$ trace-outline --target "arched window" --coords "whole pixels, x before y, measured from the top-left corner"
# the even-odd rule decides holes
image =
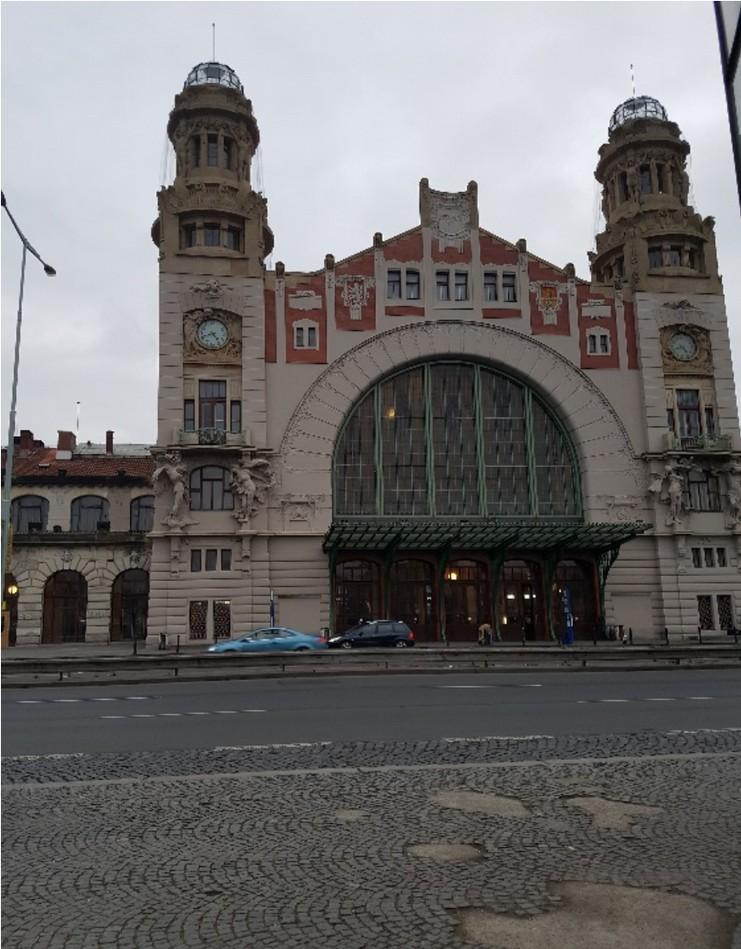
[[[136,569],[130,569],[122,572],[116,577],[112,586],[111,601],[110,635],[111,641],[134,640],[142,640],[146,638],[149,577],[147,571]]]
[[[79,572],[65,569],[54,574],[45,583],[43,605],[42,643],[84,642],[85,638],[87,599],[87,582]]]
[[[572,446],[560,423],[535,392],[521,382],[493,369],[474,363],[436,361],[406,369],[376,384],[351,411],[339,435],[334,451],[334,509],[336,515],[542,517],[577,517],[581,512],[577,466]]]
[[[33,532],[43,532],[47,530],[48,510],[49,504],[46,498],[35,495],[27,495],[13,499],[12,504],[12,519],[13,529],[16,534],[25,534]]]
[[[229,469],[219,466],[205,466],[192,471],[190,481],[190,510],[233,510],[233,497],[230,483],[231,479]]]
[[[91,495],[80,497],[73,500],[71,506],[71,519],[70,530],[76,532],[89,532],[109,530],[110,526],[109,503],[107,499],[100,496]]]
[[[147,532],[151,530],[153,525],[154,509],[154,496],[150,495],[146,495],[135,498],[131,501],[130,508],[130,531],[135,532]]]

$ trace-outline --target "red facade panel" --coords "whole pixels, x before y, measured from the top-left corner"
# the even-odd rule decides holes
[[[384,244],[384,258],[402,263],[420,262],[422,260],[423,252],[421,228],[416,231],[399,236],[390,240]]]
[[[385,311],[385,316],[397,316],[402,317],[406,316],[425,317],[425,311],[424,307],[414,306],[386,306]]]
[[[285,329],[286,337],[286,363],[327,364],[327,328],[326,309],[324,299],[324,273],[320,275],[306,277],[294,286],[286,289]],[[315,325],[317,334],[317,348],[295,347],[294,332],[294,325],[301,322]]]
[[[496,239],[488,233],[480,232],[480,256],[482,265],[516,265],[519,257],[518,251],[502,241]]]

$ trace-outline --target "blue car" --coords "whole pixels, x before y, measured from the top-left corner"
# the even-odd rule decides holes
[[[263,627],[255,630],[239,638],[221,642],[208,647],[208,652],[213,653],[283,651],[303,651],[327,649],[327,641],[321,637],[282,627]]]

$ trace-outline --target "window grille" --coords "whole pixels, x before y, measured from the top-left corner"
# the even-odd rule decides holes
[[[527,447],[525,408],[525,393],[523,387],[504,377],[488,372],[481,372],[481,409],[487,508],[486,513],[492,515],[525,515],[529,513]]]
[[[190,639],[202,640],[207,638],[207,610],[208,602],[204,600],[197,601],[190,601],[189,608],[189,633]]]
[[[718,620],[720,629],[727,629],[734,625],[732,605],[732,599],[730,595],[717,595]]]
[[[376,469],[374,435],[374,393],[370,392],[359,404],[345,426],[335,456],[335,501],[336,509],[339,514],[376,514]]]
[[[478,471],[476,452],[477,443],[475,413],[474,376],[467,367],[456,365],[432,365],[431,370],[432,435],[435,495],[435,509],[437,514],[448,515],[476,514],[479,510]]]
[[[576,514],[574,473],[565,441],[557,425],[537,399],[532,399],[533,431],[537,494],[537,512],[542,515],[571,515]]]
[[[701,629],[713,629],[714,624],[713,621],[712,598],[708,595],[697,596],[698,614],[698,624]]]
[[[380,387],[381,410],[380,414],[383,482],[383,514],[425,514],[429,512],[429,504],[427,495],[424,378],[422,368],[391,378]]]
[[[213,613],[214,639],[228,639],[231,635],[231,609],[229,600],[213,600]]]

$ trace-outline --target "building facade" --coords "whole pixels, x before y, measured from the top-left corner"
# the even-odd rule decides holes
[[[46,446],[26,429],[16,436],[11,506],[12,528],[10,567],[4,578],[4,614],[7,620],[7,645],[59,644],[84,642],[103,643],[146,638],[150,549],[148,534],[153,525],[154,501],[151,483],[153,463],[148,445],[113,445],[113,431],[107,432],[106,444],[77,444],[75,434],[61,430],[56,448]]]
[[[374,235],[371,247],[309,273],[264,265],[273,245],[265,199],[251,188],[250,167],[259,139],[258,121],[235,73],[219,63],[205,63],[193,69],[169,116],[168,131],[178,159],[174,184],[161,190],[153,238],[159,250],[160,286],[158,433],[154,451],[156,499],[151,558],[149,635],[207,640],[267,622],[272,598],[278,623],[313,631],[386,616],[408,621],[420,640],[472,640],[480,623],[490,621],[502,640],[555,638],[573,624],[577,637],[616,623],[647,637],[729,627],[741,608],[741,446],[725,310],[712,223],[688,205],[687,144],[659,102],[643,96],[616,108],[597,165],[605,224],[590,260],[590,280],[539,258],[522,239],[511,243],[479,225],[476,183],[459,192],[443,192],[420,181],[420,223],[398,236]]]

